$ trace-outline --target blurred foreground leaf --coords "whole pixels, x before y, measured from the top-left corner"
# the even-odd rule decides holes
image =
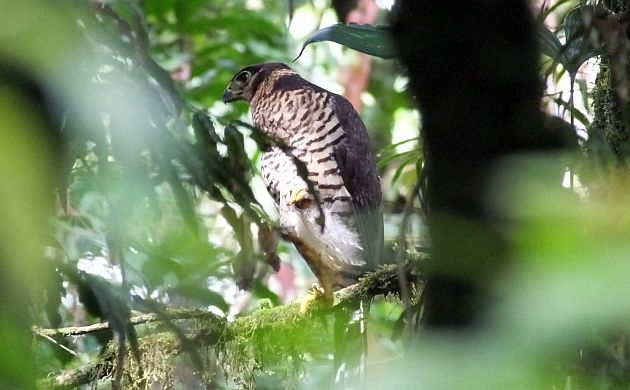
[[[506,159],[492,179],[494,197],[487,199],[488,203],[504,205],[501,221],[511,221],[504,230],[513,253],[512,261],[496,282],[496,305],[484,314],[484,325],[467,333],[446,330],[432,331],[427,329],[420,333],[409,353],[384,365],[382,372],[371,384],[371,388],[484,389],[625,389],[630,378],[628,360],[627,335],[630,330],[630,284],[627,279],[630,274],[630,208],[630,176],[625,172],[608,172],[607,180],[615,184],[604,197],[593,195],[581,198],[571,191],[560,186],[557,173],[571,156],[549,155]]]

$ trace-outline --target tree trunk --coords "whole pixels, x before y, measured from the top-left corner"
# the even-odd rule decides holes
[[[433,255],[432,267],[426,291],[425,321],[430,326],[469,326],[475,323],[481,310],[489,304],[490,286],[509,258],[507,244],[498,232],[498,221],[492,217],[499,208],[485,203],[490,169],[502,158],[511,154],[544,150],[560,146],[561,142],[543,128],[543,113],[539,109],[542,83],[538,74],[539,57],[532,15],[527,1],[465,0],[436,1],[432,0],[400,0],[394,13],[395,40],[401,60],[409,72],[411,91],[417,99],[421,115],[428,170],[428,197]]]
[[[630,100],[628,94],[628,74],[630,74],[629,58],[628,25],[628,8],[627,1],[613,0],[605,2],[608,10],[600,13],[607,16],[593,19],[593,25],[601,34],[606,46],[605,52],[602,56],[600,63],[600,68],[593,93],[594,119],[589,129],[589,138],[586,145],[589,156],[595,162],[606,164],[612,161],[625,167],[630,151],[630,137],[627,126],[630,121]],[[610,12],[620,17],[610,16]]]

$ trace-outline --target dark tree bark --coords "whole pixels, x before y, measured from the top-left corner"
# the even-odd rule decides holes
[[[589,28],[597,32],[605,46],[605,52],[600,58],[600,65],[595,87],[592,95],[593,99],[594,119],[589,128],[589,138],[586,143],[586,151],[589,157],[596,163],[603,164],[614,162],[616,166],[628,167],[628,159],[630,155],[630,134],[628,128],[630,121],[630,101],[628,90],[630,67],[629,63],[630,55],[629,29],[630,25],[629,15],[630,9],[627,0],[611,0],[605,2],[594,9]]]
[[[428,170],[428,197],[433,255],[432,267],[426,291],[425,322],[431,326],[468,326],[474,324],[478,313],[489,304],[491,283],[509,259],[507,245],[497,230],[499,221],[493,219],[494,210],[485,203],[490,170],[501,158],[511,154],[556,148],[562,144],[561,139],[544,128],[544,117],[539,107],[542,83],[538,74],[539,57],[532,14],[526,0],[455,0],[445,1],[423,0],[400,0],[394,12],[395,40],[402,63],[408,68],[411,91],[417,100],[421,115]]]

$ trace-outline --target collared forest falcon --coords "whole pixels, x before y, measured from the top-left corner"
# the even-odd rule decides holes
[[[262,151],[261,168],[263,179],[278,208],[281,235],[294,244],[318,279],[327,296],[331,297],[332,291],[356,282],[359,276],[375,267],[381,259],[383,240],[382,198],[379,178],[366,129],[358,114],[346,99],[308,82],[283,63],[266,63],[245,67],[234,76],[223,95],[224,102],[249,101],[254,125],[272,139],[284,143],[285,147],[272,143]],[[302,161],[307,173],[300,176],[295,159]],[[321,228],[320,206],[323,213],[323,232]]]

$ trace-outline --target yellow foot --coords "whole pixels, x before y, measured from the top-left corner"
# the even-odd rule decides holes
[[[311,288],[308,292],[306,298],[301,302],[300,307],[300,313],[303,314],[307,313],[313,305],[316,305],[319,301],[323,300],[325,302],[332,304],[333,299],[331,290],[327,293],[324,288],[314,283]]]
[[[289,203],[295,205],[298,209],[303,209],[307,208],[310,204],[311,200],[308,196],[307,190],[303,188],[298,188],[300,189],[290,191],[290,198]]]

